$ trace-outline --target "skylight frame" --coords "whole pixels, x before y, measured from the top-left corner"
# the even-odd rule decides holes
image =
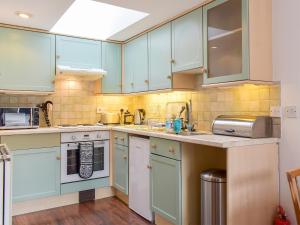
[[[93,0],[75,0],[73,3],[63,15],[50,30],[50,32],[58,34],[82,37],[94,39],[105,40],[139,21],[143,19],[149,15],[148,13],[125,8],[104,3]]]

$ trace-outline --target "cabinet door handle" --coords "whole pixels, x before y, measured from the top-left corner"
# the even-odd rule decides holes
[[[123,159],[127,159],[127,156],[125,155],[124,154]]]
[[[58,55],[57,54],[56,59],[59,59],[61,57]]]
[[[175,62],[175,60],[173,59],[171,59],[171,63],[174,64]]]
[[[152,144],[151,147],[155,149],[156,149],[157,146],[154,144]]]
[[[61,158],[62,157],[58,156],[57,155],[56,160],[61,160]]]
[[[201,74],[208,73],[208,70],[206,68],[202,67],[200,67],[200,72]]]
[[[119,138],[122,140],[120,141],[125,141],[125,138],[123,137]]]
[[[152,169],[152,166],[151,165],[147,165],[148,170],[149,169]]]
[[[119,138],[116,136],[113,138],[116,140]]]
[[[167,79],[171,79],[173,77],[171,76],[167,76]]]
[[[170,153],[175,154],[175,149],[172,147],[170,147],[169,150]]]
[[[134,86],[134,83],[132,81],[131,86]]]
[[[149,83],[149,81],[147,80],[143,81],[146,83]]]

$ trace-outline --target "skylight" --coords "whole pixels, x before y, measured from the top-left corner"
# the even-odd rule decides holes
[[[108,4],[99,2],[92,0],[76,0],[58,21],[52,28],[50,31],[55,33],[76,36],[104,40],[108,38],[129,26],[144,18],[150,14],[147,13],[133,10],[115,6]]]

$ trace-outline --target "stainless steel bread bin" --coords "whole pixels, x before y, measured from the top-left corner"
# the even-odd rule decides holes
[[[212,128],[212,132],[215,134],[243,137],[252,138],[264,138],[272,136],[272,118],[268,116],[227,116],[221,115],[216,118],[213,123]]]

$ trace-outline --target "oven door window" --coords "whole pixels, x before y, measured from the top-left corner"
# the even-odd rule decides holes
[[[104,170],[104,146],[95,146],[94,149],[94,171],[100,171]]]
[[[72,149],[67,151],[67,175],[78,174],[79,170],[79,149]]]
[[[69,149],[67,152],[67,175],[79,174],[79,149]],[[104,146],[95,146],[94,149],[94,171],[100,171],[104,170],[104,158],[105,160],[104,153]]]

